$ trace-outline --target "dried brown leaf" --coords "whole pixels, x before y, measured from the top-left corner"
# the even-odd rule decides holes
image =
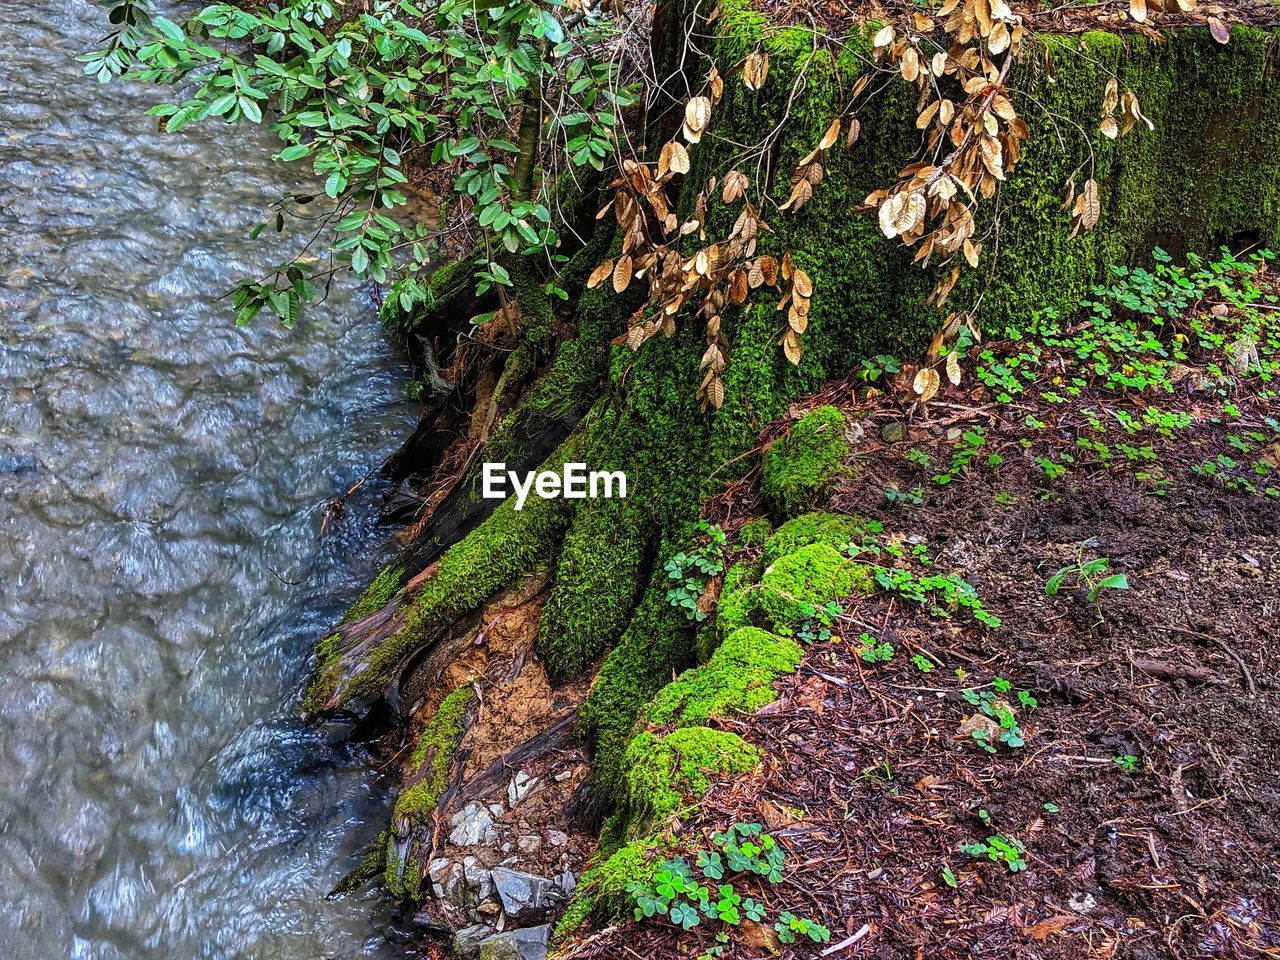
[[[690,99],[686,105],[683,127],[683,131],[686,138],[690,143],[697,143],[709,124],[712,110],[712,105],[709,99],[703,96],[697,96]]]
[[[594,288],[600,284],[603,280],[611,275],[614,269],[614,263],[611,259],[605,261],[596,267],[588,277],[587,285],[589,289]]]
[[[633,268],[632,256],[624,255],[618,261],[612,272],[612,284],[615,292],[620,294],[626,290],[632,278]]]
[[[936,395],[940,387],[940,377],[934,368],[925,367],[918,372],[913,381],[913,391],[921,402],[926,402]]]
[[[819,142],[818,147],[819,151],[825,151],[835,144],[839,136],[841,123],[839,117],[832,121]]]
[[[767,54],[757,50],[750,53],[744,63],[743,74],[743,82],[748,89],[757,90],[761,89],[767,78],[769,67],[769,58]]]

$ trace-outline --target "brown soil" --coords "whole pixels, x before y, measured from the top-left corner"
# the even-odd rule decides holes
[[[779,699],[755,716],[724,722],[768,757],[760,772],[713,788],[675,833],[686,852],[708,848],[711,833],[736,822],[764,822],[788,849],[784,881],[748,892],[771,908],[813,918],[831,929],[830,945],[780,946],[763,927],[737,932],[724,956],[940,958],[1280,957],[1280,502],[1226,488],[1244,475],[1270,477],[1276,467],[1277,402],[1265,380],[1255,391],[1235,380],[1228,418],[1220,386],[1201,359],[1175,371],[1169,393],[1123,394],[1105,390],[1093,378],[1077,397],[1053,399],[1042,379],[1011,403],[999,404],[967,373],[923,408],[912,402],[910,368],[878,396],[848,383],[831,385],[764,432],[764,447],[813,406],[832,403],[846,410],[854,443],[848,475],[832,495],[831,510],[876,519],[906,557],[881,556],[880,563],[965,578],[1003,624],[988,630],[962,609],[947,615],[885,591],[847,604],[832,641],[810,645],[800,671],[779,683]],[[693,956],[713,945],[711,933],[649,922],[600,931],[577,942],[572,957]],[[1036,697],[1037,707],[1016,707],[1026,744],[986,753],[968,734],[976,711],[963,692],[989,690],[998,676]],[[1104,556],[1131,587],[1106,591],[1095,604],[1070,580],[1056,596],[1046,596],[1046,580],[1061,567]],[[750,477],[726,490],[711,513],[729,531],[762,510]],[[997,833],[1025,844],[1025,872],[960,849]],[[983,429],[982,452],[943,486],[929,479],[953,460],[963,430]],[[1144,430],[1138,439],[1115,434],[1124,417],[1139,417],[1154,403],[1163,416],[1186,416],[1175,431]],[[1089,459],[1080,443],[1100,436],[1113,446],[1150,441],[1141,457]],[[863,631],[896,647],[889,664],[867,664],[858,655]],[[1230,452],[1243,459],[1237,479],[1207,475],[1198,465]],[[1073,464],[1063,477],[1050,481],[1035,457]],[[1064,358],[1046,355],[1047,380],[1066,369]],[[1017,343],[985,345],[998,357],[1017,354]],[[932,563],[905,559],[920,546]],[[926,672],[912,662],[918,654],[934,663]],[[1241,453],[1239,430],[1254,440]],[[1132,773],[1116,761],[1136,757]]]
[[[1049,501],[1033,486],[1010,490],[1014,503],[1002,507],[992,486],[967,487],[939,504],[903,510],[868,501],[886,477],[865,478],[836,496],[841,509],[879,516],[889,531],[921,535],[939,571],[964,575],[1004,624],[992,632],[960,618],[940,621],[884,595],[853,608],[838,640],[812,646],[800,671],[780,685],[780,700],[735,729],[771,757],[760,774],[712,790],[686,829],[705,836],[734,822],[764,821],[788,847],[785,883],[758,892],[775,910],[788,909],[826,923],[836,944],[870,923],[870,931],[835,956],[937,958],[989,956],[1050,958],[1280,956],[1280,657],[1273,636],[1280,617],[1280,511],[1274,503],[1191,490],[1159,498],[1102,478]],[[1037,696],[1040,705],[1025,717],[1026,746],[991,756],[955,735],[973,709],[960,694],[1000,675]],[[1057,568],[1076,561],[1085,542],[1089,556],[1109,556],[1133,587],[1107,594],[1101,612],[1076,591],[1046,598],[1042,584]],[[581,955],[613,956],[620,937],[640,955],[683,956],[692,942],[669,928],[629,925],[621,933],[595,938]],[[1015,874],[957,849],[999,831],[1026,843],[1027,871]],[[855,654],[864,628],[899,651],[890,665],[868,667]],[[923,674],[908,657],[925,652],[940,664]],[[771,950],[737,944],[728,956],[766,956]],[[1139,771],[1127,774],[1112,758],[1136,755]],[[786,948],[786,956],[816,956],[815,948]],[[958,887],[945,884],[943,868],[950,868]]]
[[[595,834],[583,832],[567,815],[571,797],[590,771],[586,756],[572,735],[572,719],[590,687],[590,677],[553,688],[534,649],[548,582],[546,575],[533,575],[496,597],[476,616],[457,626],[414,671],[403,687],[407,695],[419,697],[407,728],[413,733],[432,716],[441,698],[460,684],[472,683],[479,702],[455,755],[450,785],[437,810],[436,844],[431,859],[461,863],[468,860],[484,869],[499,865],[554,879],[568,870],[578,878],[595,845]],[[448,840],[450,817],[473,801],[486,805],[494,815],[497,839],[460,848]],[[460,928],[472,922],[467,908],[434,896],[430,881],[424,885],[425,900],[415,922],[436,931]],[[507,788],[518,771],[537,779],[536,785],[512,807]],[[480,915],[494,921],[500,912],[495,899],[480,906]],[[554,728],[565,731],[530,751],[527,745]],[[438,945],[428,936],[420,944],[429,957]]]

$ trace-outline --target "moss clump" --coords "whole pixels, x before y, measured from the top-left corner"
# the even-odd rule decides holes
[[[704,724],[712,719],[752,712],[777,698],[772,684],[779,674],[793,672],[803,656],[803,651],[794,641],[751,627],[744,627],[731,634],[718,648],[707,663],[685,672],[658,693],[647,713],[647,720],[654,725],[688,726]]]
[[[432,817],[440,797],[447,786],[448,774],[453,755],[466,730],[466,716],[475,699],[474,689],[468,684],[462,684],[443,699],[432,716],[421,729],[407,768],[408,778],[417,780],[398,797],[395,809],[395,819],[407,818],[411,823],[425,823]]]
[[[558,942],[573,932],[592,914],[602,917],[617,918],[625,912],[629,904],[628,886],[634,882],[650,882],[655,869],[655,853],[663,846],[657,838],[652,836],[635,840],[622,846],[602,862],[590,868],[584,873],[574,894],[554,932],[554,940]]]
[[[761,547],[769,538],[773,532],[773,525],[766,518],[757,518],[746,523],[737,531],[736,538],[737,545],[742,548],[749,549]]]
[[[867,521],[862,517],[829,513],[813,512],[794,518],[779,528],[764,546],[763,559],[766,566],[774,564],[783,556],[793,553],[802,547],[818,543],[825,543],[838,550],[850,542],[857,542],[867,531]]]
[[[393,563],[385,567],[369,585],[359,599],[352,605],[343,618],[344,622],[360,619],[382,608],[400,588],[403,582],[405,569],[401,564]]]
[[[589,500],[579,506],[565,540],[552,589],[539,624],[539,648],[552,679],[559,680],[577,675],[616,641],[633,613],[643,579],[647,542],[643,532],[640,501],[635,499]],[[592,469],[614,469],[609,465],[592,464]]]
[[[811,507],[828,492],[835,482],[846,470],[845,464],[849,451],[844,414],[836,408],[828,406],[812,410],[793,426],[789,434],[775,441],[764,454],[760,486],[773,509],[784,516],[793,516]]]
[[[829,544],[820,542],[808,545],[780,558],[763,576],[759,593],[759,607],[771,627],[776,630],[788,630],[806,617],[805,605],[820,607],[831,601],[839,601],[859,593],[870,593],[874,587],[874,576],[870,568],[845,557]]]
[[[678,729],[664,736],[649,732],[639,733],[628,746],[626,783],[627,815],[632,829],[667,818],[678,811],[690,797],[699,798],[710,788],[712,775],[732,775],[750,772],[759,765],[761,758],[759,750],[732,733],[696,726]]]
[[[712,625],[700,632],[698,639],[698,662],[706,662],[725,638],[738,629],[752,624],[758,598],[758,584],[763,567],[759,557],[753,560],[736,562],[725,574]]]

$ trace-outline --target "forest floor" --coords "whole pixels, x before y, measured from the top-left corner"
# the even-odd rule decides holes
[[[850,557],[919,577],[963,577],[999,626],[980,625],[962,605],[885,589],[849,600],[805,626],[806,654],[800,668],[777,683],[777,699],[754,715],[720,720],[767,758],[755,774],[720,782],[677,822],[669,839],[691,862],[716,833],[741,823],[762,823],[787,853],[782,880],[747,879],[744,887],[774,915],[784,909],[816,920],[831,930],[824,943],[780,944],[771,928],[746,921],[721,942],[707,923],[686,932],[661,919],[618,923],[579,937],[571,957],[791,956],[1129,958],[1280,956],[1280,489],[1280,407],[1274,389],[1278,285],[1265,272],[1245,289],[1199,290],[1172,304],[1145,272],[1120,278],[1110,297],[1139,307],[1137,320],[1119,321],[1100,307],[1082,323],[1015,332],[1004,342],[973,345],[959,385],[946,382],[928,403],[915,402],[910,368],[893,377],[873,360],[858,378],[830,387],[765,432],[763,448],[819,404],[836,406],[850,424],[851,454],[826,509],[873,520],[865,541],[847,547]],[[750,478],[721,497],[715,516],[729,535],[762,510]]]

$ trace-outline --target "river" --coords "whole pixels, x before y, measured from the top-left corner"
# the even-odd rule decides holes
[[[360,753],[296,719],[308,649],[387,547],[371,513],[375,490],[362,490],[333,528],[320,537],[322,506],[378,463],[410,429],[416,411],[403,397],[403,364],[380,335],[368,297],[341,286],[292,333],[265,319],[238,331],[226,305],[210,302],[235,278],[283,257],[273,239],[260,250],[245,237],[271,200],[295,186],[270,159],[270,134],[216,124],[165,137],[143,113],[157,92],[84,77],[75,59],[105,33],[105,11],[83,0],[0,1],[6,29],[0,37],[0,955],[9,960],[161,960],[386,956],[385,917],[370,900],[327,902],[323,897],[386,815],[385,790]]]

